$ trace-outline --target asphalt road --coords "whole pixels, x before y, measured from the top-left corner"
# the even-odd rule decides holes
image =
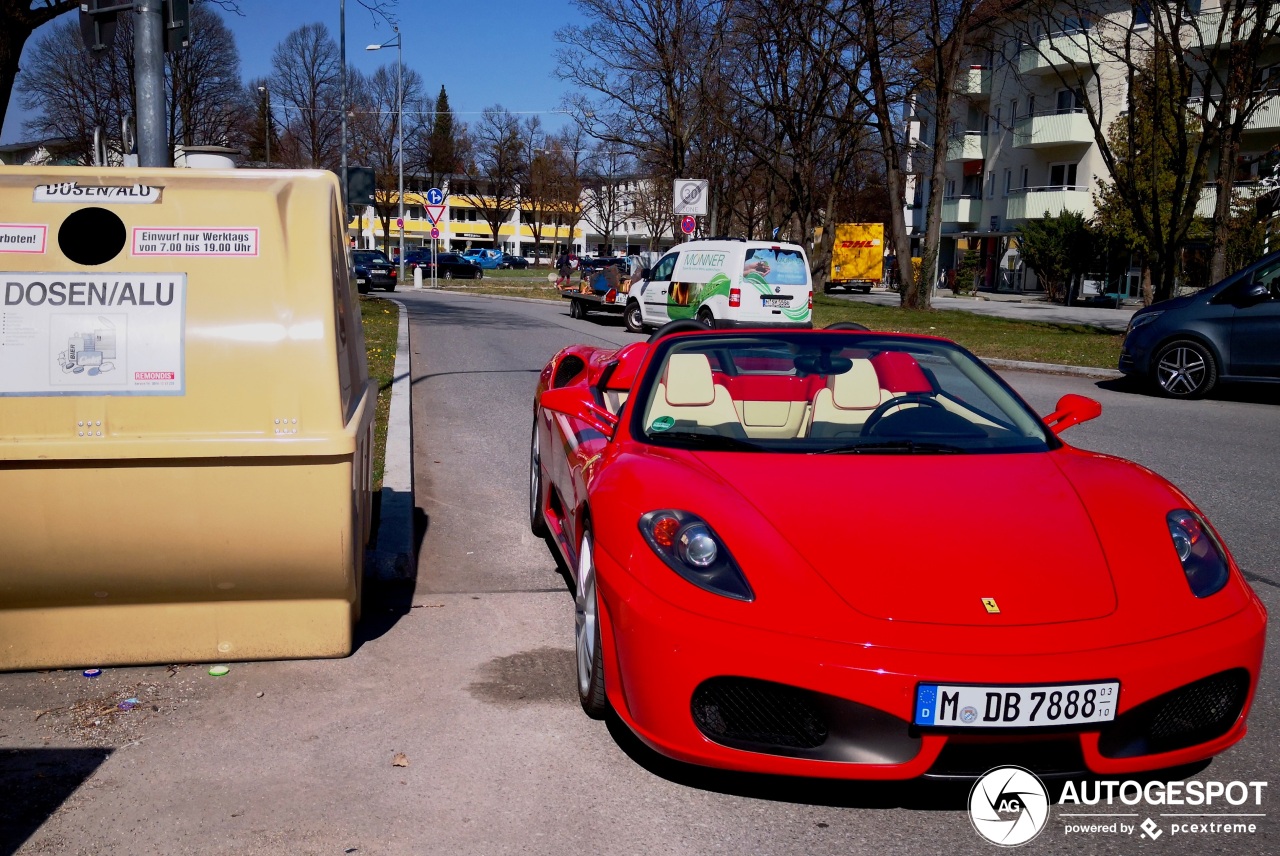
[[[92,682],[73,672],[0,675],[0,853],[113,853],[127,850],[168,853],[706,854],[995,853],[973,830],[963,809],[967,790],[926,785],[861,785],[728,775],[676,765],[653,756],[616,725],[589,720],[580,712],[573,685],[572,600],[545,544],[529,535],[525,511],[530,400],[538,371],[553,351],[572,342],[630,342],[618,318],[570,320],[564,305],[436,293],[401,293],[412,318],[416,485],[421,550],[416,582],[373,590],[360,648],[346,660],[234,664],[228,677],[210,678],[202,667],[114,669]],[[1091,395],[1104,403],[1104,416],[1066,434],[1075,445],[1128,456],[1172,478],[1211,514],[1274,615],[1280,607],[1280,551],[1271,522],[1280,499],[1280,400],[1246,388],[1205,402],[1169,402],[1079,378],[1008,372],[1009,380],[1040,413],[1069,391]],[[1169,834],[1154,842],[1108,833],[1066,835],[1060,807],[1025,853],[1271,853],[1280,851],[1279,818],[1259,818],[1255,834],[1207,839]],[[1196,776],[1202,779],[1265,781],[1277,779],[1280,737],[1274,669],[1267,668],[1247,739]],[[1009,526],[1037,510],[987,508],[979,496],[968,510],[976,525]],[[104,713],[123,692],[144,700],[139,712]],[[1259,812],[1270,813],[1280,796],[1268,792]],[[404,753],[408,767],[392,766],[395,753]]]

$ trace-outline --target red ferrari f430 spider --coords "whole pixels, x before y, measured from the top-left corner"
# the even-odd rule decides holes
[[[1008,761],[1047,775],[1128,773],[1172,767],[1209,758],[1242,739],[1263,653],[1266,613],[1214,528],[1186,495],[1162,478],[1132,462],[1071,447],[1057,437],[1063,429],[1101,414],[1098,402],[1070,394],[1043,420],[992,370],[953,342],[935,338],[854,330],[665,330],[617,349],[575,345],[557,354],[541,373],[532,411],[530,525],[562,556],[575,581],[577,678],[582,705],[593,716],[611,709],[652,749],[681,761],[735,770],[837,778],[971,777]]]

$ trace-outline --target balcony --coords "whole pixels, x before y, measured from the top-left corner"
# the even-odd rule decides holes
[[[991,69],[979,66],[972,66],[967,69],[963,69],[957,77],[956,94],[973,98],[982,99],[990,98],[992,81]]]
[[[1262,99],[1244,127],[1246,132],[1273,132],[1280,131],[1280,95],[1273,94]],[[1190,112],[1198,118],[1202,117],[1207,120],[1213,120],[1221,100],[1217,96],[1210,98],[1206,109],[1203,96],[1192,96],[1187,102]],[[1255,93],[1254,97],[1261,95],[1260,91]]]
[[[1224,42],[1247,40],[1252,33],[1258,17],[1256,8],[1251,5],[1241,7],[1241,25],[1238,33],[1233,36],[1232,32],[1233,22],[1230,15],[1223,22],[1223,10],[1219,8],[1205,11],[1197,15],[1183,19],[1184,32],[1183,45],[1193,46],[1197,44],[1214,45]],[[1280,9],[1273,8],[1269,16],[1264,33],[1275,31],[1280,20]]]
[[[964,131],[963,136],[949,140],[947,148],[947,162],[953,162],[981,160],[985,160],[985,135],[980,131]]]
[[[969,225],[980,223],[982,216],[982,202],[981,197],[972,197],[962,196],[944,198],[941,216],[943,224]]]
[[[1233,195],[1233,208],[1246,209],[1259,196],[1271,191],[1270,188],[1258,181],[1244,181],[1234,183],[1232,191]],[[1202,189],[1195,210],[1195,217],[1212,218],[1215,213],[1217,198],[1217,185],[1208,182]]]
[[[1090,217],[1093,207],[1091,195],[1087,188],[1079,186],[1051,186],[1047,187],[1031,187],[1016,191],[1008,198],[1006,220],[1041,219],[1052,216],[1056,216],[1066,211],[1073,211]]]
[[[1027,116],[1017,120],[1014,125],[1014,148],[1043,148],[1053,146],[1077,144],[1092,144],[1095,138],[1093,129],[1086,113],[1079,108],[1069,111],[1057,111]]]
[[[1048,74],[1053,72],[1093,66],[1090,55],[1089,31],[1077,31],[1069,33],[1063,32],[1049,34],[1042,38],[1034,45],[1021,44],[1018,56],[1018,69],[1021,74]]]

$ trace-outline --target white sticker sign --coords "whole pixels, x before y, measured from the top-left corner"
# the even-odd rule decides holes
[[[53,184],[36,185],[33,197],[33,202],[99,202],[125,204],[150,204],[159,202],[162,194],[162,187],[142,185],[116,186],[84,185],[72,181]]]
[[[185,273],[0,273],[0,396],[121,395],[184,395]]]
[[[259,231],[257,227],[228,228],[224,227],[135,227],[133,231],[132,256],[215,256],[256,257],[258,253],[258,243]]]
[[[47,240],[47,226],[40,224],[10,224],[0,223],[0,253],[18,253],[41,254],[45,253]]]

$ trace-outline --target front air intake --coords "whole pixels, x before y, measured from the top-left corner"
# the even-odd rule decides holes
[[[1164,694],[1121,715],[1101,732],[1098,749],[1105,757],[1122,758],[1174,751],[1215,739],[1228,732],[1237,720],[1247,699],[1250,681],[1248,672],[1243,669],[1233,669],[1207,677]]]
[[[797,749],[813,749],[822,745],[828,738],[828,724],[812,694],[804,690],[761,680],[731,677],[719,677],[705,681],[695,690],[691,706],[693,718],[700,731],[711,740],[731,746],[748,745]]]

